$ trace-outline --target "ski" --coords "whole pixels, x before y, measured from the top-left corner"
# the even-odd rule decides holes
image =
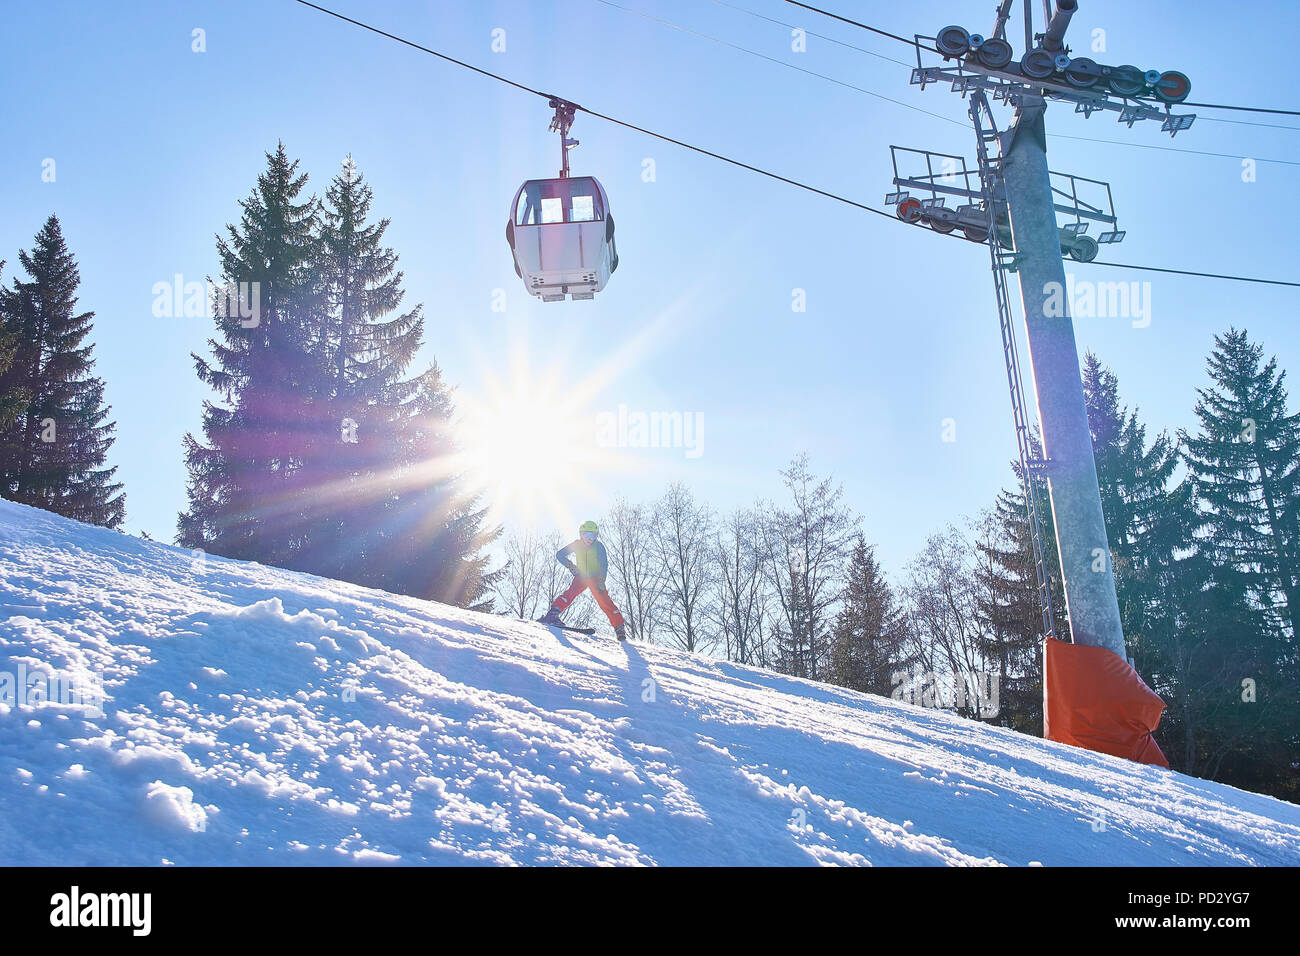
[[[584,634],[590,636],[595,634],[595,628],[572,626],[561,623],[552,623],[541,619],[537,619],[532,623],[541,623],[549,627],[554,627],[562,630],[566,630]]]

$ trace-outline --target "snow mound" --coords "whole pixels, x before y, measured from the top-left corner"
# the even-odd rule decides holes
[[[0,691],[0,776],[0,865],[567,864],[1300,865],[1300,807],[1206,781],[1023,736],[938,712],[671,650],[579,636],[258,565],[202,556],[0,501]]]
[[[207,815],[204,808],[194,803],[193,792],[189,787],[168,785],[159,780],[148,785],[145,794],[145,807],[147,816],[160,826],[193,832],[201,832],[206,829]]]

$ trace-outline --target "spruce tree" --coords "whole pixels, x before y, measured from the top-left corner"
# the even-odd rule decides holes
[[[401,312],[404,294],[397,253],[382,244],[390,219],[369,221],[373,192],[349,156],[327,191],[320,228],[316,265],[321,312],[316,343],[321,379],[314,391],[319,420],[302,482],[308,544],[296,562],[303,569],[421,597],[483,610],[491,609],[489,589],[494,577],[481,550],[501,532],[483,529],[484,512],[449,467],[458,454],[450,423],[454,408],[436,361],[414,378],[406,373],[422,343],[424,323],[420,304]]]
[[[398,382],[420,346],[424,327],[421,306],[391,318],[384,318],[397,310],[405,296],[401,286],[403,273],[397,270],[398,257],[392,249],[381,245],[391,220],[387,218],[368,224],[373,192],[349,155],[328,188],[321,226],[319,270],[323,277],[329,317],[325,327],[329,330],[330,374],[334,398],[343,400],[343,407],[354,410],[365,404],[378,403],[386,397],[384,390]]]
[[[1161,600],[1160,573],[1172,567],[1173,553],[1193,546],[1175,512],[1178,504],[1171,499],[1170,483],[1179,464],[1179,449],[1166,433],[1162,432],[1147,446],[1145,426],[1140,423],[1137,411],[1120,406],[1116,376],[1091,353],[1084,356],[1083,383],[1104,516],[1126,644],[1137,661],[1142,655],[1142,644],[1154,640],[1160,616],[1167,608]]]
[[[1042,736],[1043,613],[1020,463],[1011,463],[1017,482],[1014,490],[1004,489],[978,525],[976,576],[980,617],[984,626],[980,649],[998,670],[1000,707],[997,722],[1022,732]],[[1069,641],[1069,629],[1046,478],[1035,473],[1030,478],[1037,501],[1044,561],[1052,602],[1054,631],[1059,639]],[[1041,458],[1041,448],[1036,438],[1031,436],[1031,454]]]
[[[0,392],[0,435],[9,428],[25,408],[27,403],[24,396],[16,391],[12,393]],[[17,353],[17,337],[0,330],[0,381],[12,366]]]
[[[1296,646],[1295,623],[1300,610],[1300,516],[1300,415],[1288,414],[1284,375],[1273,359],[1263,363],[1261,346],[1251,343],[1246,332],[1232,329],[1217,338],[1208,362],[1212,385],[1197,390],[1196,414],[1201,426],[1195,437],[1182,433],[1189,479],[1199,505],[1193,533],[1203,578],[1210,584],[1184,601],[1201,610],[1200,618],[1187,618],[1188,630],[1204,634],[1196,665],[1206,677],[1186,682],[1191,694],[1188,711],[1199,721],[1187,725],[1186,749],[1199,774],[1293,798],[1300,793],[1295,770],[1300,760],[1300,655]]]
[[[502,533],[500,528],[484,528],[485,511],[475,496],[465,491],[463,477],[451,468],[459,453],[451,423],[453,405],[436,362],[409,384],[409,395],[392,411],[391,434],[395,437],[375,485],[381,493],[366,495],[365,521],[351,545],[359,563],[344,574],[345,580],[476,610],[491,611],[490,591],[501,571],[488,571],[489,558],[481,552]]]
[[[1193,542],[1189,550],[1172,551],[1158,545],[1152,549],[1153,576],[1148,630],[1134,646],[1136,668],[1168,705],[1156,735],[1174,770],[1255,789],[1275,788],[1279,770],[1286,771],[1276,760],[1279,734],[1285,732],[1286,710],[1294,710],[1294,688],[1288,695],[1281,684],[1265,619],[1250,601],[1248,580],[1231,566],[1217,564],[1211,550],[1201,548],[1194,535],[1200,522],[1190,481],[1183,481],[1169,495],[1169,522],[1184,540]],[[1252,683],[1251,701],[1244,693],[1246,679]]]
[[[905,666],[906,617],[881,571],[872,548],[860,536],[854,546],[846,574],[842,609],[836,617],[830,633],[829,663],[826,678],[828,682],[856,690],[888,696],[892,693],[891,673]]]
[[[0,492],[5,498],[48,510],[78,520],[117,529],[125,515],[125,500],[121,484],[113,481],[117,467],[104,467],[116,425],[107,419],[111,409],[103,404],[104,382],[93,374],[93,344],[85,341],[92,329],[94,312],[77,312],[79,269],[65,242],[57,216],[51,215],[35,238],[33,252],[20,251],[20,262],[31,281],[14,280],[12,288],[0,290]]]
[[[1197,390],[1196,414],[1201,426],[1196,436],[1184,434],[1185,458],[1205,510],[1205,538],[1217,561],[1238,569],[1261,604],[1277,614],[1294,640],[1300,609],[1300,414],[1288,414],[1284,372],[1278,369],[1275,357],[1262,365],[1262,346],[1250,343],[1246,332],[1234,329],[1217,338],[1207,364],[1212,386]]]
[[[296,568],[338,578],[362,576],[362,563],[384,559],[373,550],[364,553],[357,547],[383,498],[402,445],[400,405],[415,396],[419,384],[402,378],[421,343],[423,324],[420,306],[394,316],[404,297],[396,252],[381,245],[390,220],[367,223],[373,194],[350,156],[327,190],[313,264],[318,312],[312,320],[311,338],[317,376],[310,390],[311,425],[297,486],[304,538],[292,564]]]
[[[258,305],[251,318],[217,301],[215,319],[220,340],[209,339],[213,361],[192,355],[199,378],[217,392],[225,404],[205,402],[202,425],[206,445],[187,433],[184,440],[190,508],[179,516],[177,543],[231,557],[288,566],[299,543],[294,532],[300,529],[298,472],[312,431],[304,418],[316,380],[311,317],[316,307],[311,269],[315,252],[317,204],[314,198],[297,201],[307,181],[281,143],[274,154],[267,154],[267,166],[249,197],[241,202],[241,224],[227,226],[227,236],[217,241],[224,288],[237,290],[242,282]]]
[[[26,407],[27,397],[15,388],[15,391],[0,390],[0,437],[9,428]],[[12,366],[17,354],[18,338],[16,334],[8,331],[2,313],[0,313],[0,382],[5,381],[4,375]],[[0,259],[0,274],[6,262]]]
[[[979,524],[976,545],[978,556],[975,573],[983,631],[980,648],[998,672],[1000,707],[997,723],[1034,735],[1042,734],[1042,656],[1044,635],[1042,609],[1024,493],[1018,490],[1003,490]],[[1050,510],[1044,506],[1048,494],[1042,477],[1034,476],[1040,508],[1043,544],[1057,638],[1070,640]],[[1019,474],[1018,462],[1012,468]]]
[[[447,464],[456,460],[450,394],[435,363],[413,379],[405,376],[423,337],[422,307],[400,312],[403,294],[396,253],[382,244],[389,220],[368,221],[373,194],[350,159],[328,187],[325,204],[298,199],[307,181],[280,145],[243,209],[242,223],[218,243],[224,283],[257,282],[262,299],[258,323],[218,312],[217,325],[224,342],[211,341],[214,364],[194,357],[200,377],[227,398],[227,408],[208,403],[204,415],[205,445],[187,435],[187,462],[190,468],[190,510],[179,517],[180,543],[361,584],[480,609],[491,608],[487,591],[494,577],[481,550],[495,535],[482,529],[483,511]]]

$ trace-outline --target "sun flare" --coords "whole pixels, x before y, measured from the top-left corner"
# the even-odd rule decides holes
[[[479,357],[483,385],[477,390],[458,390],[455,400],[458,408],[456,472],[465,478],[469,489],[478,496],[490,527],[516,521],[533,528],[574,528],[591,507],[602,507],[631,474],[643,475],[657,465],[599,440],[597,423],[601,412],[609,413],[600,398],[670,339],[686,313],[689,297],[683,299],[628,335],[612,349],[595,356],[579,351],[584,371],[577,374],[562,365],[536,370],[526,332],[515,328],[507,336],[505,367],[498,363],[500,352]],[[580,338],[569,352],[585,348]]]
[[[578,408],[575,390],[561,390],[554,378],[534,380],[517,370],[508,383],[491,380],[483,400],[462,398],[459,434],[465,477],[487,505],[489,525],[515,518],[536,526],[539,522],[568,527],[576,504],[596,492],[595,478],[613,465],[596,446],[592,419]]]

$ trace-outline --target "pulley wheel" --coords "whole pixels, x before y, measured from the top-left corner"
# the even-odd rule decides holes
[[[1054,56],[1046,50],[1036,49],[1025,54],[1021,61],[1021,72],[1026,76],[1036,79],[1045,79],[1051,76],[1056,69]]]
[[[1183,102],[1190,93],[1190,80],[1182,73],[1175,71],[1166,71],[1160,75],[1159,81],[1155,85],[1154,94],[1164,102],[1174,104]]]
[[[937,219],[930,219],[929,224],[934,231],[944,234],[951,233],[955,227],[955,223],[953,222]]]
[[[920,220],[922,208],[921,203],[916,198],[910,198],[896,205],[896,214],[900,220],[909,223],[915,223]]]
[[[1108,79],[1108,83],[1111,91],[1118,95],[1127,97],[1136,95],[1145,89],[1146,81],[1143,72],[1135,66],[1123,65],[1113,69]]]
[[[988,237],[988,232],[986,228],[970,226],[965,226],[962,231],[965,238],[973,242],[982,243],[986,241]]]
[[[1099,246],[1096,240],[1088,235],[1076,236],[1068,254],[1077,261],[1084,262],[1091,262],[1097,257]]]
[[[1072,86],[1082,89],[1086,89],[1096,85],[1100,77],[1097,64],[1089,58],[1082,57],[1080,58],[1072,59],[1064,71],[1067,82]]]
[[[952,25],[944,28],[939,32],[936,38],[936,47],[941,54],[948,58],[960,58],[970,51],[970,34],[961,26]]]
[[[1013,50],[1011,46],[1006,40],[997,38],[988,38],[978,49],[977,57],[981,64],[990,69],[1000,70],[1009,65],[1013,58]]]

